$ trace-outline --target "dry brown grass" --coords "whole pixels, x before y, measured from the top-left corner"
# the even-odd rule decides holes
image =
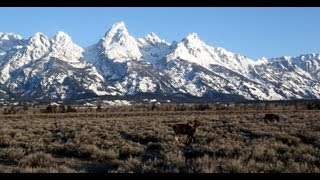
[[[37,173],[84,172],[124,173],[122,172],[163,173],[169,172],[178,173],[227,173],[234,172],[238,173],[257,172],[267,173],[280,172],[320,172],[320,112],[316,110],[309,111],[299,106],[291,105],[287,107],[277,106],[278,110],[276,112],[273,105],[256,106],[249,104],[227,108],[223,105],[211,106],[204,110],[170,111],[175,108],[168,105],[151,109],[147,106],[135,107],[117,107],[120,112],[110,112],[110,109],[102,109],[102,112],[83,112],[64,114],[12,114],[0,116],[0,172],[18,173],[25,172]],[[180,141],[175,141],[172,125],[176,123],[184,123],[197,117],[202,120],[203,125],[198,128],[195,135],[196,141],[190,145],[185,145],[186,136],[181,136]],[[271,112],[268,108],[280,116],[280,122],[263,122],[264,114]],[[191,106],[186,107],[190,109],[198,109]]]

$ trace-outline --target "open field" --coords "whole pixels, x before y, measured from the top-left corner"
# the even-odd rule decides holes
[[[183,107],[177,105],[169,108],[164,106],[122,107],[105,108],[100,112],[83,110],[75,113],[41,113],[34,108],[22,113],[0,115],[0,172],[4,173],[37,172],[54,173],[58,172],[71,173],[75,172],[86,173],[120,173],[124,172],[161,173],[171,172],[202,173],[257,172],[315,172],[320,173],[320,110],[309,110],[303,105],[263,105],[247,104],[240,106],[227,106],[219,105],[202,108]],[[181,135],[179,141],[175,140],[172,125],[179,123],[185,123],[198,117],[203,124],[198,128],[195,134],[196,139],[193,144],[185,145],[186,137]],[[272,112],[278,114],[280,118],[280,122],[267,122],[263,120],[265,114]]]

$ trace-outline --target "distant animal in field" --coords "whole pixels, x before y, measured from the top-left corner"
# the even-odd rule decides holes
[[[274,121],[272,120],[276,121],[279,121],[279,116],[275,114],[269,113],[271,114],[265,114],[264,120],[267,121]]]
[[[196,119],[197,120],[191,121],[190,121],[186,124],[175,124],[173,127],[173,129],[175,133],[175,139],[178,140],[177,135],[181,134],[184,135],[188,135],[186,143],[189,144],[193,142],[194,142],[195,138],[194,136],[196,131],[196,128],[200,126],[201,125],[200,121]]]

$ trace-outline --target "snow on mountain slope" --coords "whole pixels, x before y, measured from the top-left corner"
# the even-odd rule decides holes
[[[257,99],[266,100],[274,97],[270,96],[266,87],[261,84],[251,80],[240,74],[222,66],[217,65],[213,65],[209,68],[213,70],[213,71],[210,70],[201,66],[196,63],[190,63],[189,61],[180,59],[176,59],[168,62],[163,61],[162,68],[172,77],[172,84],[182,93],[188,93],[194,96],[202,97],[208,94],[217,94],[217,93],[242,96],[247,99]]]
[[[107,59],[103,56],[94,56],[93,53],[88,56],[90,58],[94,58],[98,57],[98,59],[92,61],[94,65],[98,70],[98,71],[104,78],[108,86],[112,87],[118,90],[123,95],[127,94],[132,95],[139,93],[153,93],[157,92],[164,93],[172,93],[172,87],[169,81],[170,77],[165,74],[162,70],[155,67],[155,65],[148,63],[144,61],[127,61],[121,62]],[[94,49],[93,47],[90,48]]]
[[[22,47],[18,49],[7,49],[5,58],[3,58],[1,65],[1,83],[5,85],[12,92],[24,96],[28,96],[40,98],[40,95],[50,99],[62,99],[74,97],[85,92],[94,95],[106,95],[117,94],[115,89],[109,89],[105,83],[103,78],[92,64],[83,62],[81,60],[84,50],[72,42],[70,36],[63,32],[58,32],[50,39],[41,33],[37,33],[33,36],[23,43],[20,43]],[[64,85],[67,81],[69,85]],[[64,64],[64,66],[60,66],[60,64]]]
[[[320,54],[307,54],[294,57],[287,56],[268,59],[264,58],[254,61],[244,56],[230,52],[220,47],[212,47],[203,42],[196,33],[192,33],[178,42],[169,43],[158,37],[155,33],[151,33],[137,40],[129,34],[124,22],[120,22],[113,25],[96,44],[83,48],[73,43],[71,37],[62,31],[58,32],[51,38],[41,33],[37,33],[28,39],[24,39],[20,36],[12,33],[0,33],[0,98],[20,97],[42,99],[68,99],[91,98],[101,96],[137,96],[144,95],[156,97],[194,97],[215,100],[236,99],[241,100],[245,99],[258,100],[315,99],[320,97]]]
[[[260,80],[264,84],[269,88],[281,95],[281,99],[301,99],[318,98],[320,97],[319,80],[319,58],[319,54],[309,54],[307,55],[302,55],[294,57],[285,56],[277,58],[273,58],[269,60],[264,63],[256,64],[253,71],[251,72],[253,76]]]
[[[104,51],[102,52],[105,56],[106,58],[111,59],[115,61],[122,62],[130,60],[140,60],[142,55],[140,51],[139,50],[138,44],[134,37],[130,36],[124,22],[120,22],[115,24],[111,27],[111,28],[100,41],[99,43]]]
[[[226,67],[232,70],[242,74],[246,76],[249,74],[249,65],[253,63],[253,60],[237,54],[232,53],[220,47],[213,47],[209,46],[202,41],[196,33],[191,33],[185,38],[177,44],[175,50],[171,54],[167,55],[167,60],[173,60],[179,58],[184,59],[191,62],[196,63],[206,68],[210,69],[210,65],[218,65]]]
[[[294,57],[285,56],[277,58],[272,58],[269,60],[271,65],[274,67],[283,69],[285,70],[294,71],[302,76],[312,79],[316,81],[320,81],[320,54],[304,54],[306,55],[302,55]]]
[[[141,53],[140,49],[146,50],[150,46],[157,49],[157,46],[161,47],[165,45],[169,47],[169,45],[155,36],[155,34],[147,35],[144,39],[140,39],[139,43],[131,36],[129,34],[123,22],[119,22],[112,26],[111,28],[102,39],[95,45],[86,48],[83,59],[85,61],[93,64],[104,78],[108,86],[115,88],[124,95],[133,95],[141,93],[156,93],[165,94],[174,92],[173,88],[168,80],[171,79],[160,69],[158,69],[155,65],[148,63],[153,60],[145,58],[149,57],[146,52]],[[155,52],[154,50],[149,52]]]
[[[166,94],[171,94],[175,92],[175,90],[170,81],[171,77],[169,76],[163,71],[155,67],[154,65],[143,62],[131,62],[126,64],[126,75],[115,83],[116,88],[121,90],[124,94],[133,95],[140,93],[151,93]]]
[[[201,66],[200,66],[195,63],[189,63],[188,61],[180,59],[176,59],[175,61],[164,62],[161,65],[165,72],[170,75],[172,85],[181,93],[191,94],[191,95],[200,97],[207,93],[208,88],[217,91],[221,90],[221,87],[228,83],[226,80],[217,75],[215,75],[210,71]]]
[[[260,65],[255,67],[255,72],[260,72],[255,76],[260,79],[261,82],[267,86],[269,91],[273,90],[272,91],[278,94],[279,98],[276,99],[301,99],[320,98],[320,88],[319,90],[320,85],[319,81],[315,81],[305,76],[298,73],[294,70],[285,68],[281,66],[276,65],[271,62],[267,64]]]
[[[101,76],[96,75],[96,71],[95,68],[89,65],[82,68],[78,68],[74,67],[65,61],[59,59],[53,58],[47,59],[42,59],[34,61],[25,67],[20,69],[12,75],[11,79],[7,81],[5,85],[9,87],[10,91],[20,94],[24,97],[44,98],[53,99],[65,99],[74,98],[87,95],[108,95],[110,91],[108,89],[101,78]]]
[[[167,41],[160,39],[155,33],[151,33],[149,34],[143,38],[139,38],[138,41],[139,47],[142,54],[142,58],[147,61],[153,64],[155,64],[160,60],[170,53],[170,44],[166,42]]]
[[[257,78],[251,79],[253,78],[248,78],[240,74],[225,67],[217,65],[212,65],[211,68],[214,72],[224,78],[229,80],[233,85],[235,88],[235,90],[229,93],[234,94],[238,94],[242,96],[246,97],[246,99],[253,99],[268,100],[272,99],[273,100],[279,100],[283,98],[282,96],[274,92],[273,89],[268,88],[264,83],[261,83],[261,81],[257,81]]]
[[[77,67],[84,67],[81,63],[80,59],[83,55],[81,54],[84,52],[83,48],[80,47],[72,42],[71,37],[67,34],[63,32],[59,31],[54,36],[51,41],[52,43],[51,51],[49,55],[51,57],[53,57],[61,60],[68,61],[72,66]]]
[[[19,49],[24,42],[23,41],[22,37],[19,35],[18,35],[11,33],[1,33],[0,31],[0,65],[1,63],[1,62],[7,54],[8,52],[13,50],[14,49]]]
[[[49,38],[43,34],[41,33],[36,33],[35,35],[29,38],[30,39],[26,41],[22,44],[21,42],[21,48],[15,48],[8,51],[7,49],[6,55],[3,59],[0,68],[1,68],[0,73],[0,83],[3,83],[9,79],[12,72],[22,67],[27,64],[31,61],[42,57],[47,53],[49,49],[51,44]]]

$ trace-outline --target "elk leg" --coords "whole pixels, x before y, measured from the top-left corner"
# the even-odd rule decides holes
[[[187,139],[186,144],[190,144],[192,141],[192,137],[188,135]]]

